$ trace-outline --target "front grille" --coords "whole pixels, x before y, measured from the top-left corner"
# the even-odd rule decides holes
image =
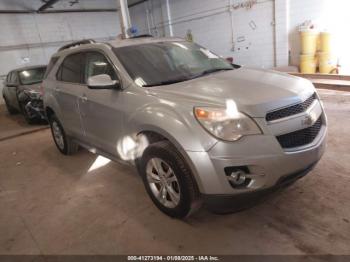
[[[41,109],[43,109],[44,108],[43,103],[43,101],[41,100],[33,100],[32,102],[31,100],[31,105],[36,108]]]
[[[279,136],[277,136],[277,139],[281,146],[286,149],[298,147],[306,145],[312,143],[319,133],[321,129],[322,125],[322,115],[316,122],[314,125],[308,128],[294,132]]]
[[[271,112],[266,115],[266,120],[268,121],[272,121],[276,120],[290,116],[301,113],[306,111],[317,98],[316,93],[313,94],[313,95],[303,102],[289,107],[278,110]]]

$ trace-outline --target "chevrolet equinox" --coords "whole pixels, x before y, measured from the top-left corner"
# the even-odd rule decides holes
[[[202,204],[215,212],[232,212],[251,206],[269,193],[289,185],[312,170],[323,154],[326,142],[327,122],[323,107],[315,88],[310,81],[283,73],[234,65],[205,48],[178,38],[156,38],[146,37],[113,40],[107,43],[97,43],[92,40],[84,40],[64,46],[51,58],[44,82],[44,105],[46,114],[51,126],[53,139],[59,151],[66,155],[73,154],[81,146],[106,158],[134,165],[142,177],[147,193],[158,208],[169,216],[183,218],[199,208]]]

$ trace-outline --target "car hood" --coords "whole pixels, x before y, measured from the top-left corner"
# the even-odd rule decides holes
[[[265,117],[266,112],[289,105],[301,102],[305,100],[315,92],[315,88],[311,82],[305,79],[274,71],[250,68],[241,68],[235,70],[216,73],[203,77],[175,84],[164,86],[160,86],[149,88],[151,93],[163,99],[167,99],[181,105],[181,103],[188,103],[194,106],[225,106],[227,101],[231,100],[235,101],[239,110],[253,117]]]

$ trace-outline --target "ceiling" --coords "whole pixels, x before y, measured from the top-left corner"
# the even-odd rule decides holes
[[[46,9],[47,12],[50,12],[60,10],[86,10],[95,9],[93,10],[99,9],[103,10],[104,9],[116,9],[117,7],[118,0],[59,0],[51,7]],[[0,11],[36,11],[50,0],[0,0]],[[137,4],[145,0],[128,0],[129,6]]]

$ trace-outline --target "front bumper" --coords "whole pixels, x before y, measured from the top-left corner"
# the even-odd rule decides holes
[[[316,163],[315,163],[305,169],[295,173],[285,176],[281,177],[276,184],[272,187],[265,189],[258,190],[253,192],[245,193],[237,195],[202,195],[203,201],[205,206],[210,210],[217,213],[223,213],[238,212],[251,207],[261,202],[267,198],[271,194],[292,184],[299,179],[305,176],[315,167]]]
[[[26,111],[27,109],[28,114],[31,118],[35,118],[43,120],[46,120],[45,112],[44,110],[43,101],[41,100],[30,100],[25,106]]]
[[[200,192],[208,198],[209,195],[216,196],[220,195],[224,197],[230,196],[234,197],[267,190],[271,190],[278,185],[281,178],[294,174],[301,173],[313,166],[319,161],[325,151],[327,131],[326,125],[323,125],[318,135],[312,143],[295,151],[284,151],[274,135],[261,135],[245,137],[236,143],[219,142],[211,149],[207,152],[187,152]],[[253,180],[246,187],[237,189],[232,187],[224,170],[227,167],[246,166],[249,170]]]

